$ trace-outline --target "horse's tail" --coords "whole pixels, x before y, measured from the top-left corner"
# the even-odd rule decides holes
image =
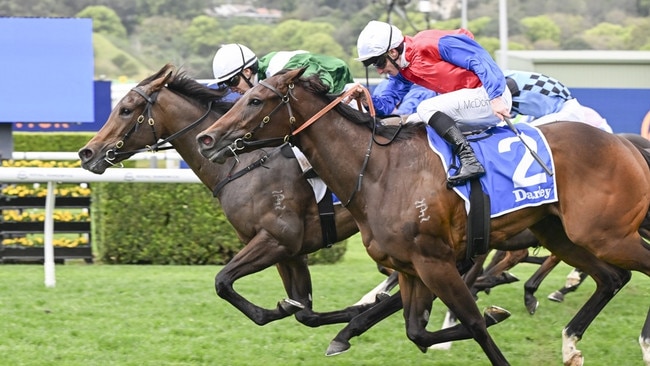
[[[633,144],[636,149],[640,152],[648,165],[650,169],[650,141],[644,137],[640,135],[627,133],[621,133],[616,135],[627,140]],[[641,236],[649,242],[650,242],[650,210],[649,210],[638,231]],[[644,242],[645,246],[650,250],[650,245],[646,242]]]

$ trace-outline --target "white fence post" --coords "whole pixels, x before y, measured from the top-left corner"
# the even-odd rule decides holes
[[[53,215],[54,217],[55,195],[55,188],[56,182],[48,181],[45,205],[44,237],[44,264],[45,286],[49,288],[54,287],[56,283],[55,274],[55,266],[53,240],[54,224]]]
[[[48,187],[45,206],[44,239],[44,261],[45,287],[54,287],[56,282],[55,277],[55,270],[53,240],[54,223],[53,214],[55,203],[54,189],[56,182],[65,183],[119,182],[128,183],[202,183],[191,169],[149,169],[127,168],[111,168],[101,175],[95,174],[80,168],[48,168],[26,167],[1,167],[0,172],[0,181],[4,183],[39,183],[48,182]]]

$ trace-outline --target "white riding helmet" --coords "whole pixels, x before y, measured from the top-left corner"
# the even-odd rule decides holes
[[[213,74],[215,79],[212,83],[216,84],[228,80],[245,69],[250,67],[256,64],[258,60],[255,54],[247,47],[240,44],[234,43],[224,45],[217,51],[213,59]]]
[[[359,35],[357,43],[358,58],[355,60],[364,61],[374,57],[380,56],[392,49],[398,47],[404,40],[402,32],[396,27],[387,23],[373,20],[369,22]]]

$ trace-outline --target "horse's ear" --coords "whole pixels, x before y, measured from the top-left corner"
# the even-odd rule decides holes
[[[167,84],[173,80],[174,75],[176,72],[176,67],[171,64],[167,64],[158,72],[161,76],[155,80],[150,84],[152,88],[151,92],[159,90],[163,88]]]
[[[296,78],[301,77],[303,73],[307,70],[308,67],[306,66],[304,66],[299,69],[298,70],[300,71]]]
[[[303,68],[299,68],[291,70],[283,74],[283,82],[287,84],[293,83],[294,82],[299,78],[300,78],[307,68],[308,67],[301,67]]]

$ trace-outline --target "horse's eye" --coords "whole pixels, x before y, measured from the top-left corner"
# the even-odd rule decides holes
[[[132,110],[128,108],[124,107],[122,107],[119,112],[119,114],[123,116],[130,115],[132,112]]]
[[[262,104],[262,101],[260,99],[254,98],[249,101],[249,105],[257,106]]]

